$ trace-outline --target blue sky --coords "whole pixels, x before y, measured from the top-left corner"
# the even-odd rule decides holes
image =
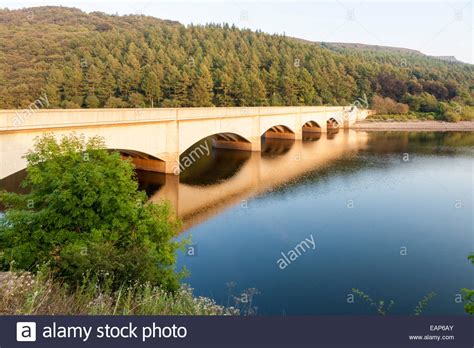
[[[453,56],[462,61],[473,63],[473,7],[472,0],[463,2],[451,1],[293,1],[164,1],[81,0],[0,0],[0,7],[17,8],[46,5],[59,5],[77,7],[88,12],[95,11],[123,14],[143,14],[165,19],[176,20],[184,24],[202,24],[210,22],[221,23],[225,22],[239,26],[271,33],[279,33],[314,41],[351,42],[400,47],[415,49],[427,54]]]

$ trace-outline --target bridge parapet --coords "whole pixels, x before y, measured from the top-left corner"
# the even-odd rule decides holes
[[[331,113],[335,115],[340,115],[354,113],[348,107],[330,106],[304,106],[300,107],[217,107],[195,108],[147,108],[125,109],[37,109],[11,110],[0,110],[0,131],[50,128],[95,126],[113,124],[130,123],[184,121],[190,120],[216,118],[224,119],[229,118],[283,116],[294,116],[309,114],[318,114]],[[362,117],[368,110],[356,109],[356,113]]]

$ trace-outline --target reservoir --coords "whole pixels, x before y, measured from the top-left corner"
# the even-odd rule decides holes
[[[212,297],[218,304],[237,306],[246,314],[307,315],[377,314],[379,306],[385,314],[414,314],[419,302],[428,295],[429,300],[421,313],[436,315],[455,315],[465,313],[458,297],[462,288],[474,288],[474,268],[466,258],[474,250],[473,221],[473,188],[474,132],[370,132],[341,130],[337,133],[305,135],[303,140],[262,139],[262,152],[254,152],[214,149],[198,158],[179,175],[137,172],[141,188],[146,191],[152,201],[169,200],[183,220],[183,230],[178,239],[191,238],[191,246],[179,254],[177,268],[186,267],[191,275],[182,281],[191,286],[196,295]],[[22,176],[21,172],[0,182],[3,187],[15,191]]]

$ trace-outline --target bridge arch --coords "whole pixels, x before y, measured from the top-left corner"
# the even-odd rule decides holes
[[[196,162],[202,158],[201,163],[206,163],[206,159],[210,160],[212,148],[221,149],[252,151],[253,149],[253,142],[239,134],[228,132],[221,132],[223,133],[218,133],[207,136],[200,139],[181,152],[180,153],[173,166],[173,173],[179,174]]]
[[[327,120],[327,130],[330,131],[335,131],[339,130],[339,129],[341,125],[339,121],[336,118],[332,117]]]
[[[265,138],[290,139],[294,139],[297,137],[295,133],[292,129],[285,125],[276,125],[269,128],[265,131],[262,133],[262,137]]]
[[[200,153],[204,150],[206,151],[210,151],[211,147],[224,149],[247,150],[252,151],[252,141],[241,135],[236,133],[230,132],[221,132],[202,137],[181,151],[180,151],[179,155],[180,157],[192,154]]]
[[[230,145],[237,145],[237,143],[248,143],[252,144],[255,140],[253,136],[253,124],[251,119],[246,119],[242,120],[236,119],[221,119],[219,120],[203,120],[199,122],[189,122],[180,124],[179,129],[178,155],[182,154],[190,148],[204,139],[211,137],[214,139],[213,144],[217,146],[221,145],[225,147],[226,141]]]
[[[158,172],[162,172],[166,169],[166,164],[164,160],[157,157],[144,152],[130,149],[117,149],[109,149],[109,151],[114,151],[119,152],[123,159],[130,159],[136,169],[141,170]]]
[[[311,120],[309,121],[308,121],[303,125],[302,130],[304,132],[316,133],[320,133],[322,132],[322,128],[318,122]]]
[[[124,149],[110,148],[110,147],[106,149],[111,152],[118,152],[123,159],[130,159],[136,169],[148,171],[163,172],[165,168],[165,163],[163,160],[151,155],[140,151],[129,149]],[[27,174],[26,170],[27,162],[24,161],[15,168],[16,171],[5,177],[0,179],[0,186],[4,186],[9,188],[15,186],[15,190],[21,189],[20,183],[25,179]]]
[[[206,137],[194,144],[180,155],[179,160],[179,168],[175,168],[175,172],[180,174],[179,182],[189,185],[205,186],[214,185],[222,180],[230,178],[237,174],[242,167],[251,157],[251,142],[238,134],[230,133],[220,133]],[[222,151],[210,150],[212,149],[243,150],[245,151],[233,151],[231,155]]]

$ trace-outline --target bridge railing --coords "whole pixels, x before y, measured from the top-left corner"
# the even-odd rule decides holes
[[[126,109],[34,109],[12,110],[0,110],[0,131],[8,131],[26,129],[61,128],[102,124],[142,123],[153,122],[164,122],[195,119],[218,118],[232,118],[261,116],[259,117],[282,115],[294,115],[310,113],[333,113],[338,117],[350,113],[350,107],[334,106],[309,106],[287,107],[264,107],[217,107],[195,108],[148,108]],[[353,116],[348,116],[353,120]]]

